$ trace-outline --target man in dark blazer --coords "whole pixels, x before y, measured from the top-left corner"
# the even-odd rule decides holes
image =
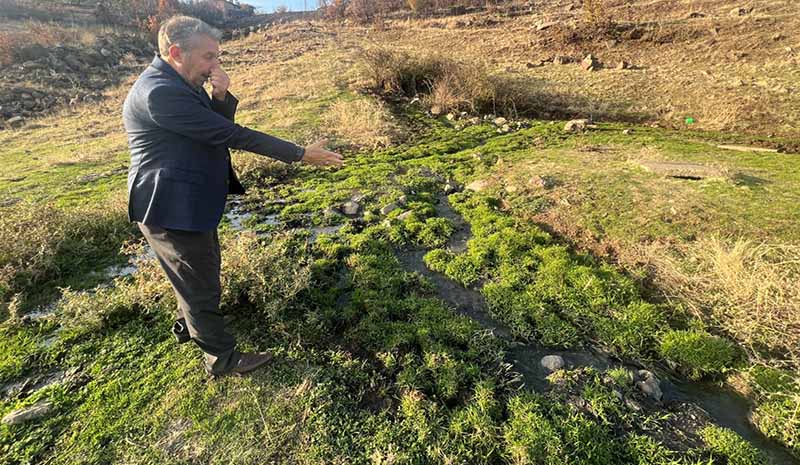
[[[341,155],[324,149],[324,141],[305,147],[235,124],[234,117],[238,101],[228,90],[230,80],[218,62],[220,32],[200,20],[178,15],[165,22],[159,32],[159,54],[133,85],[124,103],[123,120],[128,136],[131,158],[128,181],[130,219],[136,222],[157,256],[175,291],[179,308],[173,332],[180,343],[193,340],[205,353],[205,368],[211,375],[244,374],[269,361],[270,353],[244,353],[237,351],[235,338],[227,332],[220,308],[220,252],[217,228],[223,213],[227,195],[245,193],[231,165],[229,148],[251,151],[288,163],[300,162],[320,166],[338,167],[343,163]],[[202,86],[209,80],[213,91],[210,98]]]

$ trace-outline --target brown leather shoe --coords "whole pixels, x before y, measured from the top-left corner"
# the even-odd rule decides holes
[[[267,363],[272,360],[273,357],[271,353],[267,352],[259,352],[257,353],[241,353],[237,365],[232,369],[230,373],[238,375],[242,375],[250,372]]]

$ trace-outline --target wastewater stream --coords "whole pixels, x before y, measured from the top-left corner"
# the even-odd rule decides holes
[[[541,365],[540,361],[545,355],[561,355],[567,368],[590,367],[603,371],[616,366],[634,370],[640,368],[617,360],[610,354],[594,348],[571,350],[550,349],[531,343],[520,343],[514,340],[511,329],[491,315],[483,295],[476,290],[464,287],[441,274],[429,270],[422,260],[427,250],[411,250],[399,253],[399,259],[407,270],[420,273],[434,283],[439,298],[451,305],[458,313],[474,320],[485,329],[489,329],[498,337],[511,342],[507,355],[507,360],[521,376],[527,387],[540,392],[549,389],[549,383],[546,378],[550,372]],[[708,383],[687,381],[661,369],[657,370],[650,368],[661,381],[660,386],[663,392],[662,405],[689,403],[700,407],[715,424],[733,430],[764,453],[776,465],[799,465],[800,461],[792,456],[786,448],[765,436],[753,427],[750,421],[751,406],[745,398],[730,390]],[[471,233],[469,226],[451,207],[446,197],[440,197],[436,210],[438,216],[451,220],[457,229],[446,246],[452,252],[465,252]]]

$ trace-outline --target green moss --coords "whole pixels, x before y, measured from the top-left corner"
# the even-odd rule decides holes
[[[680,369],[686,372],[691,379],[699,379],[705,376],[714,376],[724,373],[733,366],[736,360],[736,352],[732,343],[720,337],[712,335],[704,331],[692,329],[693,330],[672,330],[665,333],[661,339],[659,351],[662,357],[677,364]]]
[[[733,465],[765,465],[769,462],[756,448],[748,443],[733,431],[723,428],[715,426],[707,426],[699,432],[701,436],[708,447],[712,451],[715,456],[725,459],[728,464]]]
[[[783,393],[770,396],[768,400],[759,403],[754,412],[754,421],[759,430],[766,436],[783,444],[793,452],[795,456],[800,457],[800,414],[800,394],[792,394]]]

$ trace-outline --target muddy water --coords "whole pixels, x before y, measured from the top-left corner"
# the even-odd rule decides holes
[[[540,363],[541,358],[547,355],[560,355],[565,361],[567,367],[592,367],[602,371],[615,366],[627,366],[598,350],[554,350],[531,344],[514,343],[511,329],[491,316],[484,298],[478,291],[466,288],[442,275],[429,270],[423,262],[424,250],[402,251],[398,256],[401,262],[410,271],[418,272],[433,282],[441,299],[447,302],[460,314],[470,317],[486,329],[490,329],[496,336],[513,342],[506,358],[522,376],[526,385],[535,390],[541,391],[548,388],[547,373]],[[695,404],[702,408],[716,424],[733,430],[767,455],[773,463],[780,465],[799,465],[800,461],[792,456],[784,447],[767,438],[753,427],[749,420],[751,410],[748,401],[734,392],[706,383],[695,383],[677,379],[662,370],[657,373],[664,393],[663,402],[686,402]],[[437,215],[452,220],[457,229],[446,247],[455,252],[466,251],[466,243],[471,234],[469,227],[443,197],[437,206]]]

